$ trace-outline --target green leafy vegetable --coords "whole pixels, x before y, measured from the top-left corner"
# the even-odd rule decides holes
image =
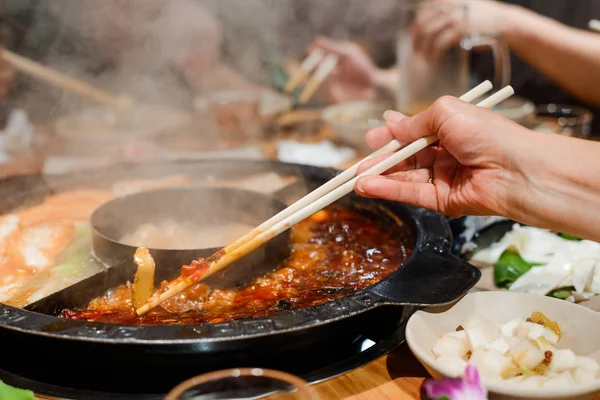
[[[582,239],[572,235],[565,233],[559,233],[559,236],[563,238],[563,239],[575,241],[581,241]]]
[[[568,298],[575,289],[572,285],[568,287],[564,287],[555,289],[551,291],[547,294],[547,296],[556,298],[564,300]]]
[[[541,265],[543,264],[530,263],[522,259],[518,253],[506,250],[494,265],[494,278],[497,286],[503,288],[509,288],[512,283],[513,283],[521,276],[531,269],[532,267]]]
[[[37,400],[33,392],[29,390],[21,389],[5,384],[4,382],[0,380],[0,399],[5,400]]]

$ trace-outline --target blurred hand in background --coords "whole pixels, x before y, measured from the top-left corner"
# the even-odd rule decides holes
[[[507,20],[511,18],[509,14],[514,7],[494,0],[479,0],[475,1],[455,0],[437,0],[432,3],[432,8],[423,8],[417,17],[411,31],[415,45],[415,50],[421,53],[429,59],[437,61],[448,49],[457,45],[463,37],[470,33],[489,35],[503,35],[508,27]],[[464,14],[455,5],[461,5],[467,8],[466,21],[461,18]],[[448,5],[447,9],[443,8],[444,4]]]
[[[323,37],[317,37],[312,43],[311,48],[319,48],[330,54],[334,54],[339,57],[339,61],[338,65],[332,74],[327,78],[323,84],[324,95],[327,102],[333,103],[337,103],[356,100],[374,100],[377,95],[377,83],[378,69],[368,54],[355,42],[335,40]]]

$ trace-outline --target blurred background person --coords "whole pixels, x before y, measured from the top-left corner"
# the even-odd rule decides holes
[[[473,0],[464,2],[468,9],[467,21],[459,21],[453,13],[432,14],[416,25],[413,32],[416,49],[432,59],[456,44],[467,34],[487,34],[501,37],[511,50],[511,84],[519,95],[539,104],[555,103],[587,106],[597,115],[600,104],[600,82],[594,77],[600,65],[600,35],[585,30],[590,19],[600,14],[600,2],[591,0],[558,0],[554,1],[514,0],[499,1],[489,0]],[[361,47],[346,41],[317,38],[312,45],[340,55],[341,59],[337,71],[324,84],[325,99],[330,102],[341,102],[364,99],[371,100],[380,92],[394,93],[402,83],[394,66],[375,63]],[[472,82],[480,82],[493,76],[494,65],[489,53],[474,52],[471,60]],[[437,0],[432,4],[450,4],[455,0]],[[388,47],[389,54],[395,54],[394,47]],[[395,35],[397,31],[389,31],[389,35]],[[596,120],[596,127],[600,126],[600,121]]]
[[[236,88],[241,89],[255,88],[258,86],[223,62],[224,34],[217,7],[209,1],[183,0],[117,0],[100,2],[92,0],[61,0],[50,2],[35,0],[0,0],[0,41],[10,50],[117,95],[123,94],[150,103],[163,104],[182,109],[190,109],[194,98],[198,93]],[[19,76],[11,101],[16,106],[26,106],[28,113],[38,119],[50,118],[81,104],[81,99],[63,91],[25,76]]]

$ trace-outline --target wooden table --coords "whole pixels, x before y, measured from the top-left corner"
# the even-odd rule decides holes
[[[347,400],[379,400],[420,399],[419,392],[422,381],[430,376],[411,353],[405,342],[393,352],[363,367],[334,379],[314,386],[322,400],[342,399]]]

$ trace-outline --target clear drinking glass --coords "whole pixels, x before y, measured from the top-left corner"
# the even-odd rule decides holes
[[[585,138],[589,137],[593,118],[593,114],[588,110],[584,108],[575,106],[558,104],[546,104],[537,106],[536,110],[535,125],[535,130],[552,133],[557,133],[569,136]]]
[[[316,390],[303,380],[293,375],[280,371],[258,368],[239,368],[212,372],[195,377],[185,381],[177,386],[167,394],[165,400],[172,400],[247,399],[292,400],[319,400]]]
[[[399,8],[399,29],[397,39],[397,63],[400,73],[400,83],[397,93],[397,109],[407,115],[413,115],[426,109],[433,101],[444,95],[459,96],[468,91],[470,82],[469,59],[470,51],[486,48],[492,51],[495,63],[494,85],[497,89],[510,83],[510,62],[508,48],[499,37],[471,32],[461,39],[459,44],[451,48],[435,59],[428,57],[416,47],[413,35],[415,24],[421,21],[433,18],[438,14],[453,14],[460,24],[466,24],[468,8],[465,4],[459,4],[452,2],[442,2],[435,0],[406,0]]]

